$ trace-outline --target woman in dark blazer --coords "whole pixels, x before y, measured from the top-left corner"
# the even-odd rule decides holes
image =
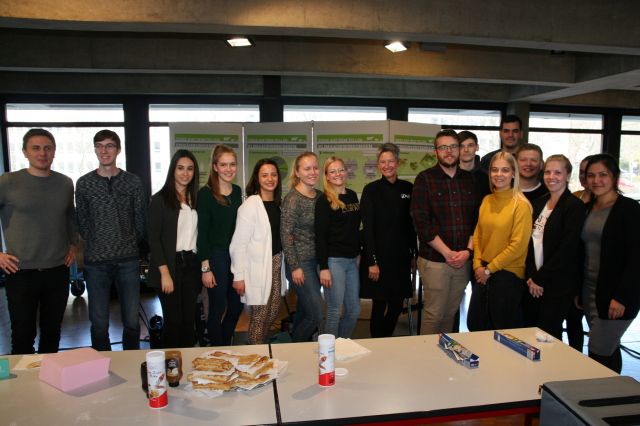
[[[151,251],[148,278],[148,284],[156,290],[163,310],[164,324],[162,336],[162,347],[167,348],[193,347],[195,341],[194,325],[196,298],[201,285],[200,264],[195,254],[197,231],[196,201],[198,187],[198,164],[192,153],[187,150],[178,150],[172,157],[166,181],[162,189],[152,197],[148,212],[148,238]]]
[[[615,159],[606,153],[592,156],[587,165],[587,181],[592,193],[592,200],[589,204],[582,234],[584,261],[584,277],[582,300],[586,318],[590,328],[589,339],[589,356],[620,374],[622,367],[622,359],[620,349],[620,339],[640,310],[640,282],[637,265],[640,258],[640,206],[638,202],[623,196],[618,189],[620,170]]]
[[[381,179],[365,185],[361,199],[361,213],[363,226],[364,248],[360,265],[360,297],[373,299],[370,326],[371,338],[392,336],[403,307],[404,300],[413,296],[411,277],[412,267],[415,271],[415,257],[417,241],[410,212],[413,184],[398,178],[398,168],[400,161],[400,150],[394,143],[385,143],[378,148],[377,165],[382,175]]]
[[[561,340],[564,320],[580,290],[581,282],[579,276],[580,268],[578,251],[585,209],[585,205],[566,188],[571,175],[572,166],[568,158],[563,155],[553,155],[547,159],[544,171],[544,181],[549,193],[533,201],[533,231],[529,246],[526,265],[529,291],[527,296],[534,299],[532,304],[523,304],[533,308],[533,312],[525,313],[528,320],[528,326],[536,326]]]

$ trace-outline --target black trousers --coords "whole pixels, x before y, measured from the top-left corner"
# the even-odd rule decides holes
[[[386,337],[391,337],[395,329],[399,317],[402,311],[404,299],[386,300],[373,299],[370,323],[371,338]]]
[[[500,270],[493,274],[486,285],[474,283],[472,289],[472,295],[468,315],[468,327],[470,331],[479,331],[489,329],[507,329],[514,328],[518,310],[522,297],[527,288],[526,282],[510,271]]]
[[[53,353],[58,352],[61,333],[61,326],[65,311],[69,294],[69,268],[64,265],[44,270],[32,269],[23,269],[5,276],[6,294],[11,325],[12,354],[31,354],[35,352],[34,345],[37,332],[37,317],[39,312],[40,337],[39,338],[38,353]]]
[[[176,263],[175,276],[173,276],[174,290],[169,294],[163,293],[161,288],[156,289],[162,307],[163,317],[162,348],[171,348],[193,347],[195,343],[195,315],[197,295],[202,285],[200,265],[194,252],[176,252]]]

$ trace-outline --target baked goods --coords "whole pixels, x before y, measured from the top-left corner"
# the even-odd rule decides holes
[[[187,380],[191,382],[192,389],[198,391],[228,391],[241,386],[243,390],[248,390],[257,385],[266,383],[277,377],[276,367],[277,361],[258,354],[243,355],[230,353],[226,351],[211,351],[203,354],[193,360],[193,369],[187,376]]]
[[[231,370],[234,366],[232,363],[223,359],[211,357],[199,357],[193,360],[193,368],[196,370],[200,370],[218,372],[223,372]]]

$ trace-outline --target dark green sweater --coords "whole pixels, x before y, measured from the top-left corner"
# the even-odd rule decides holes
[[[241,189],[237,185],[233,185],[232,193],[227,198],[230,202],[230,206],[225,206],[219,203],[214,197],[210,188],[206,187],[201,188],[198,195],[197,209],[198,215],[198,223],[197,254],[200,261],[208,260],[214,250],[224,251],[228,251],[231,240],[235,230],[237,211],[242,202]]]

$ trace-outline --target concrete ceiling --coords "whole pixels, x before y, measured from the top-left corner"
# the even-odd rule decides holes
[[[154,0],[67,0],[59,3],[48,0],[2,0],[0,10],[0,92],[44,91],[47,82],[57,81],[56,90],[97,92],[104,91],[150,92],[175,93],[260,92],[251,76],[282,75],[282,94],[303,95],[417,98],[598,105],[640,109],[640,2],[636,0],[565,0],[514,1],[388,0],[325,0],[321,1],[221,0],[162,1]],[[257,42],[255,47],[232,49],[223,42],[225,35],[248,34]],[[410,51],[393,54],[382,47],[383,40],[402,40],[412,42]],[[446,52],[421,51],[419,42],[444,44]],[[225,83],[211,84],[211,75],[217,75]],[[566,52],[560,56],[550,55],[551,50]]]

